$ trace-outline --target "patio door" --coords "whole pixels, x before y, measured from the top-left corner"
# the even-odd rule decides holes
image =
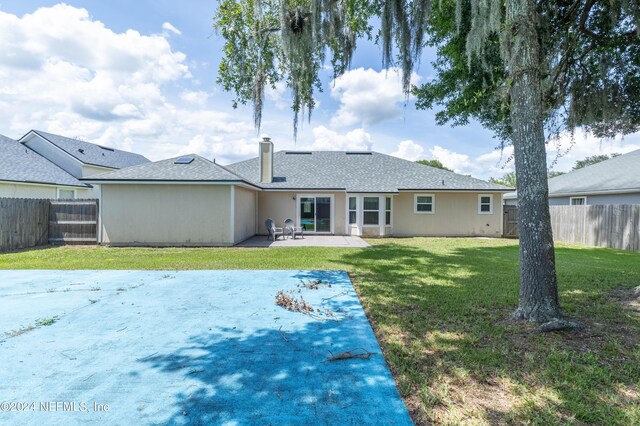
[[[299,222],[306,232],[313,233],[332,233],[332,218],[333,214],[332,207],[332,196],[304,196],[299,196],[298,212]]]

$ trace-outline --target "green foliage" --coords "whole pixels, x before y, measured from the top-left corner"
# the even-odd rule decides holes
[[[581,160],[577,160],[572,170],[580,169],[590,165],[605,161],[611,158],[614,158],[621,155],[620,153],[612,153],[610,156],[606,154],[589,156]]]
[[[505,174],[500,178],[495,178],[491,177],[489,180],[490,182],[502,185],[513,188],[516,188],[516,176],[515,172],[509,172]]]
[[[556,171],[548,171],[547,175],[548,179],[550,179],[558,176],[566,174],[564,173],[566,172]]]
[[[275,89],[275,82],[284,81],[292,94],[294,137],[297,131],[298,120],[306,111],[309,119],[315,106],[314,90],[322,90],[318,76],[325,60],[326,51],[331,52],[331,64],[336,75],[344,73],[351,61],[352,53],[356,46],[356,37],[369,33],[371,28],[367,21],[369,16],[367,4],[328,0],[220,0],[218,9],[214,18],[214,27],[224,39],[223,58],[220,64],[217,82],[227,91],[233,92],[236,97],[233,105],[251,103],[254,108],[254,124],[259,130],[261,122],[265,87],[270,86]]]
[[[434,159],[432,160],[417,160],[416,163],[417,163],[432,167],[449,171],[454,171],[444,166],[439,160]]]
[[[509,142],[511,132],[509,91],[512,81],[505,60],[517,23],[506,23],[503,3],[499,0],[439,0],[435,2],[415,0],[221,0],[214,19],[214,26],[226,40],[218,80],[225,90],[235,93],[235,103],[253,103],[256,126],[260,126],[265,86],[284,81],[291,90],[295,132],[299,116],[306,111],[310,114],[315,105],[314,92],[321,89],[318,74],[328,52],[335,77],[348,69],[358,37],[372,37],[372,21],[379,21],[380,29],[376,39],[381,45],[383,66],[398,65],[402,68],[404,89],[415,94],[417,107],[423,109],[441,107],[435,117],[439,124],[465,125],[473,118],[496,133],[501,145]],[[542,102],[547,135],[550,139],[578,127],[597,136],[633,133],[640,128],[640,38],[638,30],[640,11],[637,0],[613,0],[606,2],[591,0],[553,0],[538,3],[538,34],[542,56],[537,71],[542,78],[544,91]],[[437,48],[437,57],[433,63],[437,77],[418,87],[410,87],[410,76],[426,45]]]
[[[36,326],[40,327],[43,326],[48,326],[52,325],[59,320],[59,316],[53,316],[53,317],[41,319],[37,319],[35,322]]]
[[[636,2],[628,0],[613,0],[609,2],[555,0],[538,3],[540,20],[539,37],[543,55],[537,70],[542,78],[544,92],[542,101],[546,132],[549,138],[556,138],[564,131],[573,132],[577,127],[601,137],[632,133],[640,129],[640,52],[640,39],[637,28],[640,17],[640,8]],[[443,0],[433,9],[428,28],[428,44],[437,48],[438,57],[433,63],[437,77],[414,90],[418,108],[429,109],[439,106],[444,108],[436,114],[437,124],[465,125],[473,117],[485,127],[494,131],[502,145],[509,142],[511,130],[510,116],[511,100],[509,94],[511,82],[504,60],[509,46],[511,34],[506,29],[500,0]]]

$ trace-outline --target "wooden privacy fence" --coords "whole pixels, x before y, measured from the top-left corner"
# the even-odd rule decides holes
[[[558,241],[588,245],[636,251],[640,251],[640,205],[588,205],[586,206],[551,206],[550,210],[554,239]]]
[[[49,232],[49,200],[35,199],[22,199],[0,198],[0,251],[19,249],[48,244]]]
[[[554,240],[556,241],[636,251],[640,251],[640,205],[583,205],[579,206],[551,206],[550,211]],[[504,206],[504,237],[518,237],[517,219],[518,208],[513,206]]]
[[[56,244],[93,244],[97,243],[97,230],[98,200],[66,200],[54,201],[50,201],[49,220],[49,243]]]
[[[518,210],[517,206],[507,205],[503,205],[503,213],[504,217],[503,222],[503,237],[508,238],[518,238]]]
[[[12,250],[48,244],[97,244],[98,200],[57,200],[0,198],[0,251]]]

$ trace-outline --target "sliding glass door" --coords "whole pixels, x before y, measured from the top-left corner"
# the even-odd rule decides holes
[[[332,209],[331,202],[333,198],[325,196],[299,196],[299,222],[306,232],[323,233],[331,233],[332,229],[331,225]]]

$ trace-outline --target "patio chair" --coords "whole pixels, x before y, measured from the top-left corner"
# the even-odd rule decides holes
[[[294,240],[296,237],[296,235],[300,235],[303,239],[304,237],[304,228],[299,226],[296,226],[293,220],[291,219],[286,219],[284,222],[284,227],[285,229]]]
[[[277,227],[276,228],[275,223],[272,218],[271,220],[270,218],[265,221],[265,225],[267,229],[268,233],[267,239],[271,239],[274,241],[280,236],[285,237],[284,230],[282,227]]]

